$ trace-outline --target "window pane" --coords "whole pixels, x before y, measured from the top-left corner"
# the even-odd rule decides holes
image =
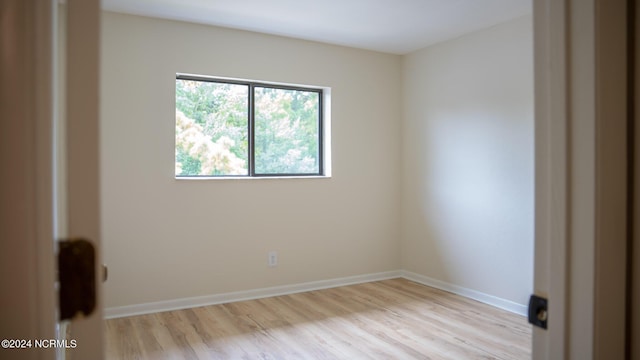
[[[255,173],[260,174],[319,174],[319,92],[271,88],[265,87],[255,87]]]
[[[175,170],[176,176],[210,176],[233,175],[248,175],[248,85],[243,85],[176,79],[176,153]]]

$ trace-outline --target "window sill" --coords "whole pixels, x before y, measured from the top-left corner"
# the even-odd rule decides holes
[[[216,181],[227,180],[271,180],[294,179],[299,179],[303,180],[308,179],[330,179],[332,175],[315,175],[311,176],[256,176],[252,177],[246,176],[233,176],[199,177],[175,177],[174,179],[178,181],[203,181],[212,180]]]

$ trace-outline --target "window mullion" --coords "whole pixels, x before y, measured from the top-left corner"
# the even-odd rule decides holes
[[[249,118],[248,125],[248,137],[249,141],[248,152],[249,152],[248,156],[249,166],[248,165],[249,172],[249,176],[254,176],[255,174],[255,114],[255,88],[254,84],[249,84],[249,95],[248,114]]]
[[[319,163],[318,165],[319,175],[324,175],[324,116],[323,112],[324,110],[323,97],[323,93],[321,90],[318,94],[318,159]]]

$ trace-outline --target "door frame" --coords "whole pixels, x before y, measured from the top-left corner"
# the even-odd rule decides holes
[[[534,22],[535,144],[535,227],[534,262],[534,294],[549,299],[548,331],[533,326],[532,359],[563,358],[565,353],[566,332],[565,328],[566,288],[568,282],[565,261],[567,254],[567,217],[568,205],[567,192],[568,164],[567,139],[567,91],[566,70],[567,66],[566,41],[566,2],[553,0],[533,1]]]
[[[640,305],[640,259],[640,118],[638,115],[640,111],[639,103],[640,105],[640,5],[634,0],[633,5],[635,12],[630,23],[630,31],[634,31],[634,36],[632,37],[634,53],[629,57],[634,60],[633,71],[634,78],[633,91],[634,98],[630,108],[633,119],[630,119],[631,127],[634,131],[630,149],[633,162],[633,173],[630,177],[633,182],[632,189],[633,199],[631,224],[630,229],[632,233],[630,251],[630,264],[628,264],[631,272],[631,276],[629,280],[629,285],[631,292],[628,296],[629,301],[627,311],[630,311],[629,317],[632,321],[629,327],[630,359],[636,359],[640,358]]]
[[[65,143],[66,203],[67,236],[73,239],[84,238],[93,243],[95,250],[95,258],[94,279],[96,295],[96,304],[93,313],[87,317],[76,317],[69,324],[70,338],[76,340],[78,346],[70,351],[72,359],[99,359],[104,357],[104,323],[103,318],[101,228],[100,223],[100,183],[99,126],[100,30],[101,16],[100,0],[66,0],[65,28],[64,71],[64,89],[61,95],[65,104],[64,113]]]
[[[72,321],[72,338],[78,346],[71,350],[75,358],[99,359],[104,357],[102,306],[100,274],[101,266],[99,212],[98,104],[100,0],[67,0],[67,41],[63,53],[68,68],[74,70],[66,72],[62,94],[57,94],[56,73],[56,15],[57,0],[7,0],[0,3],[0,78],[0,167],[3,172],[0,181],[0,284],[4,295],[0,296],[0,338],[33,340],[29,349],[0,349],[14,359],[56,359],[56,348],[35,348],[34,340],[56,339],[57,295],[55,291],[56,267],[54,235],[54,190],[53,129],[58,96],[65,98],[67,137],[67,208],[68,231],[71,236],[84,237],[93,240],[96,251],[97,310],[90,316]]]
[[[536,128],[535,133],[536,155],[536,203],[534,292],[549,299],[548,330],[533,328],[533,359],[563,358],[567,359],[624,358],[625,344],[625,321],[627,233],[627,189],[626,103],[627,99],[626,66],[626,0],[535,0],[534,5]]]
[[[0,166],[4,174],[0,177],[0,284],[3,294],[0,298],[0,339],[55,339],[55,312],[56,301],[53,287],[55,274],[54,246],[52,239],[53,216],[51,151],[52,147],[53,86],[52,77],[53,23],[51,14],[54,1],[22,0],[10,0],[1,2],[0,12],[2,16],[0,46],[3,50],[0,59],[0,133]],[[0,349],[0,352],[10,352],[11,358],[30,358],[53,359],[56,351],[44,351],[33,348],[27,349]]]

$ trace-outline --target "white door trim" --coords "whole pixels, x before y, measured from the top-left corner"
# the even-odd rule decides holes
[[[631,30],[635,32],[634,55],[633,53],[635,78],[634,79],[634,96],[635,94],[633,109],[634,110],[633,119],[635,129],[634,138],[634,155],[633,194],[634,194],[632,215],[632,228],[633,234],[631,250],[634,252],[631,255],[631,274],[630,283],[631,289],[630,300],[631,302],[628,308],[631,312],[629,317],[631,322],[630,327],[630,345],[631,359],[640,359],[640,304],[640,271],[640,115],[640,4],[635,0],[635,16],[634,20],[635,28]]]
[[[7,0],[0,2],[0,142],[0,254],[0,285],[2,292],[0,299],[0,339],[16,339],[31,340],[31,347],[27,349],[0,349],[0,358],[25,359],[55,359],[56,347],[38,348],[34,341],[56,339],[55,329],[57,314],[56,308],[55,275],[53,188],[53,141],[54,97],[54,67],[55,7],[59,5],[57,0]],[[69,194],[89,202],[75,201],[70,207],[75,212],[70,233],[85,236],[97,242],[99,260],[99,214],[98,161],[98,114],[99,0],[67,0],[69,39],[66,48],[66,59],[73,72],[67,72],[66,91],[67,106],[74,142],[70,147],[74,153],[74,167],[76,172],[71,174],[75,182]],[[72,323],[75,330],[73,337],[77,342],[76,358],[99,359],[103,357],[102,306],[98,288],[98,309],[92,316]],[[97,281],[100,272],[96,271]]]
[[[534,1],[534,13],[535,123],[535,252],[534,293],[549,299],[549,312],[548,331],[533,327],[533,359],[565,358],[565,337],[566,265],[568,231],[567,227],[568,175],[567,169],[568,155],[567,148],[568,144],[567,91],[566,74],[567,70],[566,47],[566,6],[564,1],[550,0]]]
[[[0,166],[2,173],[0,180],[0,284],[3,294],[0,298],[0,339],[55,339],[55,307],[54,282],[55,266],[52,233],[53,226],[51,137],[53,112],[52,53],[52,1],[26,0],[8,0],[0,3],[1,26],[0,33],[0,47],[2,51],[0,58],[0,129]],[[33,346],[28,349],[0,349],[0,357],[39,359],[55,359],[55,351],[38,349]]]
[[[95,248],[95,260],[96,308],[90,316],[74,319],[70,326],[71,339],[76,339],[77,346],[71,353],[72,359],[100,359],[104,357],[102,283],[102,260],[101,246],[99,168],[99,131],[100,23],[101,17],[99,0],[66,0],[66,52],[64,58],[66,67],[65,74],[66,156],[66,183],[67,228],[68,236],[72,238],[84,238],[92,242]]]
[[[534,292],[549,298],[548,330],[535,329],[533,336],[533,359],[561,359],[623,358],[625,345],[626,207],[626,53],[626,0],[536,0],[534,4],[534,15],[536,98],[536,235]]]

